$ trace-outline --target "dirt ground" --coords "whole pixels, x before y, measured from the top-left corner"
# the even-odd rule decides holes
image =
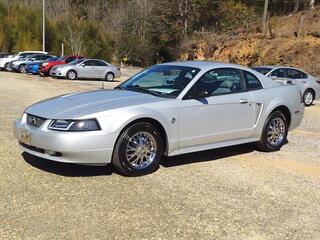
[[[250,144],[190,154],[177,157],[163,159],[159,170],[150,175],[136,178],[127,178],[114,173],[111,167],[88,167],[56,163],[22,154],[12,133],[12,122],[20,117],[25,107],[39,100],[66,93],[99,88],[102,84],[97,81],[69,81],[0,72],[0,239],[230,239],[267,240],[320,239],[320,102],[307,109],[302,126],[290,133],[288,143],[279,152],[269,153],[261,153],[254,150]],[[119,83],[105,83],[105,88],[112,87]]]

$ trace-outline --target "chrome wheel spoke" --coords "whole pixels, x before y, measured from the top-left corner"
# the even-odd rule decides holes
[[[156,156],[157,148],[157,144],[155,138],[150,133],[146,132],[138,132],[130,138],[127,144],[126,149],[126,156],[128,161],[131,165],[133,167],[137,169],[143,169],[151,165],[154,160]]]
[[[281,144],[283,142],[285,135],[285,124],[283,120],[284,119],[278,118],[274,118],[276,119],[272,119],[267,128],[267,134],[266,132],[267,137],[267,141],[273,146],[277,146]]]

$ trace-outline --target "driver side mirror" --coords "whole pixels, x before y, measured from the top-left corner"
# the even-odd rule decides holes
[[[197,92],[193,94],[189,95],[189,99],[203,99],[209,96],[209,93],[206,91],[200,91],[198,92]]]
[[[35,61],[37,59],[35,58],[31,58],[31,61]]]
[[[273,80],[275,80],[279,78],[276,76],[273,76],[269,77]]]
[[[87,66],[83,63],[79,65],[82,67],[84,67]]]

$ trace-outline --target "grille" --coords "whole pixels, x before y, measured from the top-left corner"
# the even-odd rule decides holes
[[[42,124],[47,120],[44,118],[38,117],[33,115],[27,114],[27,124],[34,127],[38,128],[42,126]]]

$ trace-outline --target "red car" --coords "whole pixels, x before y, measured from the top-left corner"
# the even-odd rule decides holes
[[[39,68],[39,72],[41,76],[49,76],[49,71],[50,73],[51,68],[57,65],[67,64],[77,59],[82,59],[85,57],[81,56],[74,55],[70,56],[66,56],[58,59],[59,60],[53,61],[49,61],[42,64]]]

